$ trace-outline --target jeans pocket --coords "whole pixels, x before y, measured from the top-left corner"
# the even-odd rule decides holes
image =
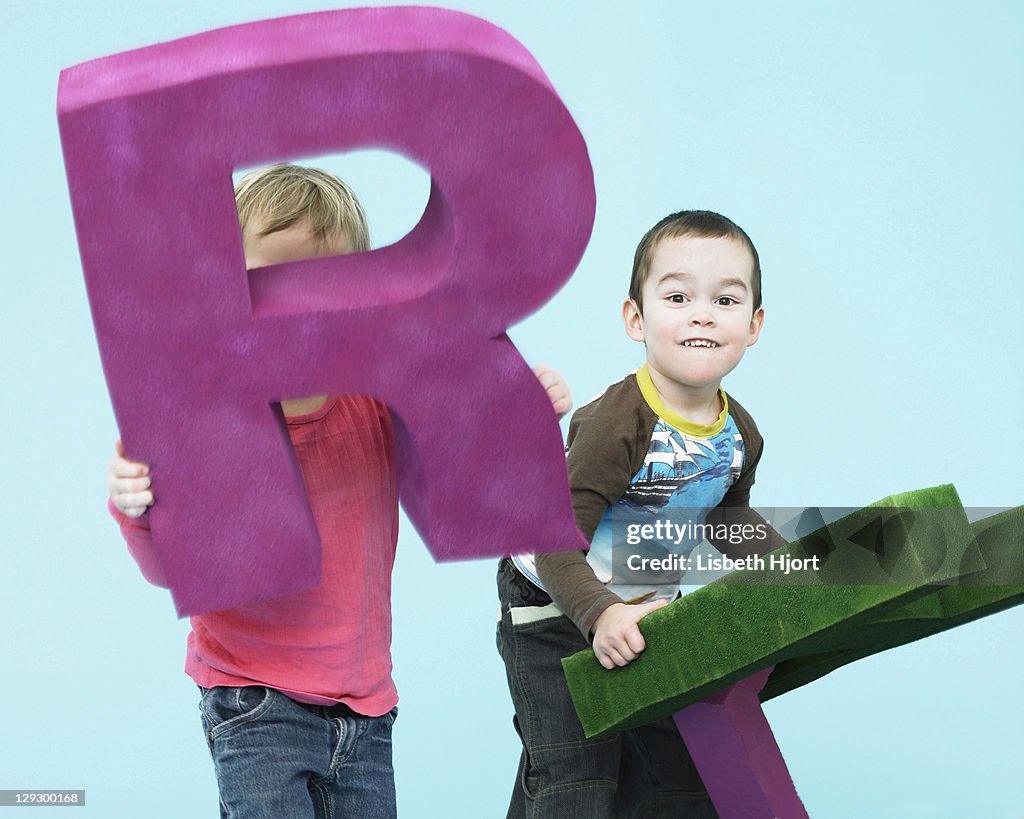
[[[366,718],[369,722],[380,722],[390,731],[396,721],[398,713],[398,709],[397,705],[389,711],[379,717],[374,718],[370,717]]]
[[[260,718],[273,704],[274,690],[260,686],[232,687],[218,686],[206,690],[200,702],[200,710],[205,731],[210,742],[239,726]]]

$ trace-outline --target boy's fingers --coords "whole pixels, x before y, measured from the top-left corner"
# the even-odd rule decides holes
[[[543,365],[532,366],[532,371],[540,383],[544,387],[555,412],[560,417],[564,416],[572,407],[571,394],[568,385],[558,372]]]
[[[636,658],[637,654],[631,645],[629,632],[626,632],[621,635],[616,637],[610,637],[606,645],[606,649],[614,660],[616,665],[622,666],[627,664]]]
[[[547,389],[547,394],[554,410],[559,417],[564,416],[572,407],[572,399],[567,388],[561,385],[556,385]]]
[[[624,631],[617,635],[613,642],[613,647],[626,662],[629,662],[636,658],[638,652],[635,648],[635,642],[634,635],[639,636],[639,631],[635,625],[631,625],[626,627]]]
[[[665,607],[670,602],[664,599],[661,599],[642,604],[638,607],[642,611],[641,618],[652,612]]]
[[[637,612],[636,622],[638,622],[653,612],[663,608],[668,605],[669,601],[664,599],[647,602],[636,606],[636,614]]]
[[[117,478],[131,478],[140,477],[148,475],[148,467],[143,464],[126,460],[123,456],[116,456],[111,462],[110,469],[111,473]]]
[[[121,495],[139,493],[150,488],[151,482],[149,477],[134,477],[132,478],[115,478],[110,483],[111,495]]]
[[[598,656],[599,661],[607,669],[611,669],[617,666],[620,667],[627,665],[628,661],[615,649],[610,647],[604,649]]]
[[[123,493],[112,497],[115,506],[128,516],[134,517],[143,513],[154,501],[152,493],[148,491],[136,493]]]
[[[131,477],[130,468],[131,464],[118,454],[110,461],[109,472],[112,477]]]
[[[534,375],[546,389],[557,383],[557,378],[554,371],[543,365],[537,365],[532,368]]]
[[[140,490],[136,491],[126,490],[112,493],[111,496],[115,503],[120,507],[147,505],[152,499],[152,493],[147,490]]]
[[[141,482],[151,480],[145,477],[139,477],[135,475],[126,475],[122,476],[112,472],[110,478],[106,483],[110,488],[111,494],[115,494],[123,492],[136,492],[141,490],[150,488],[150,484]]]
[[[646,644],[643,636],[638,627],[634,627],[625,634],[625,641],[629,649],[634,654],[629,659],[635,659],[637,655],[645,649]]]

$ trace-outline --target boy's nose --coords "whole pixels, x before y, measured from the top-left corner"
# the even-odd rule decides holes
[[[690,323],[695,326],[706,326],[713,325],[715,322],[713,314],[709,311],[705,309],[700,309],[693,313],[690,319]]]

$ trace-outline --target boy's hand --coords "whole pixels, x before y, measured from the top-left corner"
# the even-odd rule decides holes
[[[558,372],[544,365],[537,365],[532,368],[533,372],[547,392],[548,396],[557,415],[560,419],[567,414],[572,407],[572,401],[569,387],[563,376]]]
[[[601,613],[595,623],[594,629],[593,650],[601,665],[607,669],[624,666],[636,658],[645,648],[646,644],[637,624],[646,615],[667,605],[669,601],[663,599],[647,603],[639,604],[616,603],[610,606]]]
[[[150,487],[149,468],[144,464],[126,460],[122,441],[118,439],[115,443],[116,454],[109,464],[108,477],[108,487],[111,500],[115,507],[128,517],[140,517],[154,502],[154,496]]]

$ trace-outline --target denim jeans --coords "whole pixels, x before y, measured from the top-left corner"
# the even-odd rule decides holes
[[[667,719],[608,736],[586,739],[570,697],[560,659],[590,646],[573,623],[552,605],[551,598],[521,575],[507,558],[499,564],[498,581],[501,615],[497,637],[515,710],[513,723],[523,745],[517,777],[507,815],[509,819],[608,819],[612,817],[717,817],[714,808],[672,719]]]
[[[359,819],[392,819],[396,814],[394,775],[392,763],[392,726],[398,709],[376,718],[359,715],[344,706],[326,707],[300,704],[273,689],[253,686],[237,688],[220,687],[204,690],[199,706],[219,785],[221,817],[236,819],[339,819],[350,816]]]

